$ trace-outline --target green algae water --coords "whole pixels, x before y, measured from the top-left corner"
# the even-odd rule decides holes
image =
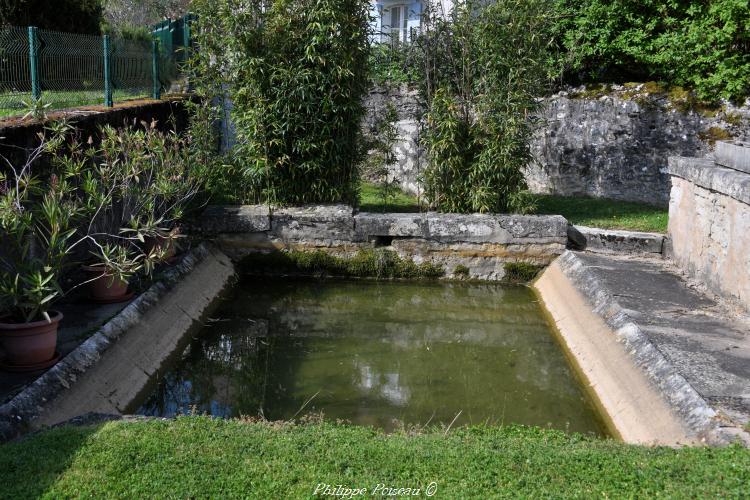
[[[138,413],[165,417],[196,412],[225,417],[260,416],[270,420],[285,420],[321,412],[324,418],[378,427],[389,431],[402,426],[489,424],[494,425],[517,423],[602,435],[602,427],[558,345],[531,290],[520,286],[431,282],[245,280],[217,312],[174,367],[162,376]]]

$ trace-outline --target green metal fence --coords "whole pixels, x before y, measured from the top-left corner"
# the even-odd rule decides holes
[[[189,44],[189,15],[180,20],[185,39],[180,39],[177,45],[171,39],[169,45],[161,44],[162,36],[155,31],[153,40],[126,39],[114,36],[96,36],[56,32],[34,28],[0,27],[0,118],[24,114],[36,100],[54,109],[86,105],[101,105],[112,106],[114,102],[141,97],[159,98],[180,76],[179,66],[185,61],[186,48]]]

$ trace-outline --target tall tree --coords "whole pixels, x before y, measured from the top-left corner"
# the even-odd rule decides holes
[[[35,26],[42,29],[76,33],[95,34],[100,33],[103,16],[103,8],[100,0],[0,0],[0,25],[27,26]]]

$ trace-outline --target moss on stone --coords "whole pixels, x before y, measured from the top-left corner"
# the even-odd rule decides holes
[[[504,280],[509,282],[518,283],[528,282],[534,279],[544,266],[537,265],[524,262],[506,262],[503,267],[505,272]]]
[[[730,132],[723,128],[717,126],[713,126],[698,134],[699,138],[704,141],[709,143],[710,145],[714,145],[718,141],[729,140],[733,138],[733,136]]]
[[[611,89],[610,85],[606,84],[590,84],[585,86],[583,90],[576,92],[571,92],[569,95],[570,98],[575,99],[598,99],[598,98],[609,94]]]
[[[724,112],[723,120],[728,124],[732,126],[742,126],[742,114],[735,112],[728,112]]]
[[[364,249],[349,257],[336,256],[322,250],[307,251],[291,250],[251,254],[242,260],[240,267],[243,272],[259,272],[294,273],[348,277],[370,277],[390,279],[434,279],[445,275],[441,266],[428,262],[417,264],[411,260],[401,258],[392,250],[378,248],[376,249]]]
[[[468,279],[470,275],[470,271],[468,267],[464,265],[460,264],[459,264],[455,266],[453,273],[454,277],[460,279]]]

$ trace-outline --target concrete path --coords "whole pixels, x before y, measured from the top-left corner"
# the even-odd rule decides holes
[[[692,287],[663,261],[647,259],[615,257],[582,253],[577,256],[596,277],[654,345],[685,379],[721,417],[729,419],[738,426],[746,426],[750,420],[750,324],[711,298]]]
[[[60,304],[55,308],[63,312],[64,320],[58,332],[58,339],[57,350],[62,358],[69,354],[93,334],[101,326],[127,306],[128,302],[114,304],[96,305],[82,297],[79,301],[68,302]],[[42,375],[46,370],[31,372],[11,372],[0,369],[0,404],[7,402]]]

